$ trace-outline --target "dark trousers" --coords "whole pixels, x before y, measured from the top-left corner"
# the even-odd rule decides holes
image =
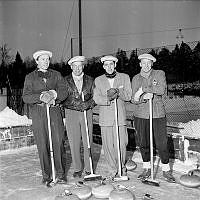
[[[153,136],[154,146],[157,148],[158,152],[159,155],[163,164],[168,164],[169,162],[169,153],[167,141],[168,141],[167,135],[166,124],[166,118],[154,118],[153,121]],[[134,119],[134,123],[138,137],[139,145],[143,161],[144,162],[149,162],[150,160],[150,120],[148,119],[144,119],[135,117]]]
[[[32,123],[33,131],[37,146],[39,155],[43,178],[47,179],[51,178],[52,174],[51,163],[50,152],[49,139],[48,130],[47,117],[46,106],[44,105],[45,106],[34,105],[34,107],[32,110]],[[64,127],[60,109],[59,107],[51,107],[50,110],[51,126],[52,138],[53,150],[55,167],[57,176],[60,177],[64,176],[64,144],[63,146],[64,140]]]

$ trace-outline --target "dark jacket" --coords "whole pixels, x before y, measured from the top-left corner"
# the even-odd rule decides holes
[[[73,110],[82,111],[86,110],[91,109],[96,105],[93,99],[94,80],[93,78],[85,74],[83,76],[83,82],[82,91],[84,95],[84,102],[83,102],[81,93],[80,95],[73,79],[72,74],[70,74],[64,78],[65,80],[66,86],[68,90],[68,96],[63,103],[64,108],[70,109]]]
[[[65,84],[64,80],[59,72],[56,71],[51,69],[48,69],[48,73],[49,75],[47,79],[47,80],[46,84],[43,79],[39,74],[38,69],[35,70],[27,75],[25,79],[24,87],[23,92],[23,99],[25,103],[30,104],[33,106],[39,104],[43,103],[42,102],[40,99],[40,96],[43,91],[51,90],[55,90],[57,92],[57,96],[56,103],[59,103],[64,100],[68,96],[68,92],[66,87]]]

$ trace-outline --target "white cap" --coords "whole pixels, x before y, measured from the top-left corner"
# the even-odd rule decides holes
[[[102,63],[106,61],[112,61],[116,62],[119,60],[117,58],[111,55],[107,55],[109,56],[105,56],[101,58],[101,61]]]
[[[85,62],[85,56],[74,56],[76,57],[72,57],[68,62],[69,66],[70,65],[74,62]]]
[[[144,59],[148,59],[154,62],[156,62],[156,58],[154,57],[150,54],[142,54],[139,56],[138,57],[139,60]]]
[[[36,51],[33,55],[33,57],[36,61],[37,60],[39,56],[44,55],[48,55],[51,59],[52,55],[52,52],[44,50],[38,50],[40,51]]]

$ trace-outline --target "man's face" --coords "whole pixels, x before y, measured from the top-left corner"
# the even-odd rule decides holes
[[[84,66],[83,62],[75,61],[77,62],[73,62],[71,66],[71,68],[73,72],[74,75],[79,76],[83,73]]]
[[[36,61],[36,62],[38,66],[37,67],[42,70],[47,70],[49,66],[50,60],[49,56],[45,54],[40,56],[39,56],[37,60]]]
[[[103,67],[108,74],[112,74],[115,70],[116,64],[114,61],[105,61],[103,65]]]
[[[153,62],[151,60],[147,59],[142,59],[140,63],[141,70],[146,73],[148,73],[151,69],[153,65]]]

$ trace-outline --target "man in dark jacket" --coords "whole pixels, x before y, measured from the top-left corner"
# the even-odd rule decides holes
[[[63,103],[65,110],[66,126],[67,134],[69,141],[72,157],[72,161],[74,170],[73,177],[81,177],[82,173],[82,167],[80,151],[81,142],[81,138],[82,138],[84,150],[84,170],[86,175],[90,175],[89,155],[87,143],[87,136],[85,123],[84,118],[84,111],[86,111],[89,132],[90,144],[92,144],[92,135],[93,125],[92,118],[93,112],[92,114],[92,109],[95,105],[93,98],[93,91],[94,83],[93,78],[83,73],[85,58],[84,56],[75,56],[68,61],[68,64],[71,66],[72,72],[71,74],[65,77],[66,85],[68,89],[69,95]],[[85,97],[83,101],[82,95]]]
[[[51,186],[50,182],[52,181],[52,172],[51,168],[50,149],[49,144],[47,115],[46,104],[49,104],[50,108],[50,114],[51,126],[53,149],[54,159],[56,174],[56,178],[58,183],[65,183],[66,181],[63,161],[62,157],[64,153],[63,141],[64,139],[64,127],[60,109],[58,103],[66,98],[67,94],[67,89],[62,78],[60,73],[56,71],[49,68],[50,58],[52,57],[52,53],[48,51],[41,50],[34,53],[33,56],[37,64],[37,69],[32,72],[26,76],[24,85],[23,94],[23,98],[24,102],[30,105],[30,109],[32,118],[32,127],[38,150],[42,172],[43,180],[42,178],[42,183],[49,187]]]
[[[140,73],[134,76],[132,80],[132,102],[134,105],[134,122],[137,133],[138,134],[140,150],[142,155],[144,171],[138,177],[138,179],[144,179],[149,177],[151,173],[150,170],[150,137],[149,135],[150,131],[149,112],[149,104],[148,100],[152,98],[153,106],[153,134],[156,146],[158,150],[159,155],[161,159],[163,175],[165,179],[169,182],[176,182],[171,172],[169,165],[169,152],[167,144],[166,119],[166,114],[163,102],[162,97],[166,92],[166,79],[164,71],[160,70],[156,70],[152,69],[153,63],[157,60],[152,55],[148,54],[143,54],[138,57],[140,61],[140,65],[141,69]]]

